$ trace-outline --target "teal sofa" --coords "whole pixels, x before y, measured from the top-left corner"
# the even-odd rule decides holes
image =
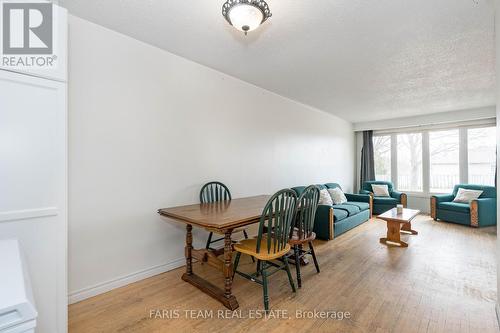
[[[407,207],[407,197],[406,193],[395,191],[392,182],[384,181],[367,181],[362,184],[360,194],[368,194],[373,196],[373,209],[373,214],[379,215],[397,206],[397,204],[401,204],[405,207]],[[387,185],[389,191],[390,197],[377,197],[373,195],[372,188],[371,184],[383,185]]]
[[[433,195],[430,200],[431,210],[431,217],[435,220],[440,220],[475,227],[492,226],[497,224],[497,210],[496,187],[490,186],[467,184],[460,184],[455,186],[451,194],[439,195]],[[478,190],[484,191],[477,200],[472,200],[469,204],[453,202],[459,188]]]
[[[315,217],[314,230],[318,239],[326,240],[330,240],[347,231],[369,220],[372,213],[372,207],[371,196],[359,194],[349,194],[345,193],[348,202],[343,204],[330,206],[326,205],[319,205],[317,209]],[[336,188],[341,186],[335,183],[329,183],[322,185],[316,185],[321,189]],[[291,188],[300,196],[306,187],[305,186]]]

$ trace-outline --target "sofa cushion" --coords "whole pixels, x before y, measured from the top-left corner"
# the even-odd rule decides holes
[[[348,212],[348,215],[351,216],[358,214],[360,212],[360,208],[354,205],[351,205],[342,204],[338,205],[333,205],[334,213],[336,209],[337,210],[342,210]]]
[[[367,192],[372,192],[372,184],[375,184],[388,185],[389,193],[392,193],[393,189],[393,185],[392,182],[386,181],[365,181],[362,186],[362,190],[369,191]]]
[[[390,197],[374,197],[373,202],[375,203],[373,204],[391,205],[396,205],[399,203],[397,199]]]
[[[339,188],[341,189],[340,185],[336,183],[328,183],[324,184],[325,187],[329,189]]]
[[[335,209],[333,210],[334,214],[334,223],[339,221],[343,220],[348,217],[348,212],[344,210],[339,209]]]
[[[299,186],[295,187],[290,188],[295,191],[298,197],[303,193],[306,187],[307,186]]]
[[[369,220],[370,216],[370,212],[368,211],[363,211],[356,215],[343,220],[335,224],[334,229],[334,233],[335,237]]]
[[[337,188],[327,190],[331,197],[334,204],[343,204],[348,201],[345,195],[341,189],[337,187]]]
[[[349,201],[343,204],[346,205],[352,205],[357,206],[360,210],[361,211],[368,210],[370,207],[368,203],[362,202]]]
[[[441,220],[446,222],[450,222],[465,225],[469,225],[469,227],[471,222],[470,219],[470,214],[469,212],[465,213],[457,211],[438,209],[437,212],[437,218]]]
[[[333,203],[332,199],[327,189],[321,189],[319,195],[319,205],[325,205],[332,206],[333,204]]]
[[[441,209],[451,211],[455,211],[465,213],[469,213],[470,211],[470,204],[451,202],[442,202],[438,204],[438,208]]]
[[[387,184],[372,184],[372,191],[375,197],[390,197],[389,188]]]
[[[481,198],[496,198],[496,187],[492,186],[481,185],[469,184],[458,184],[454,186],[453,194],[455,197],[457,193],[459,188],[484,191],[483,192],[480,197]]]
[[[464,203],[468,204],[469,203],[473,200],[475,200],[479,198],[483,192],[482,190],[475,190],[469,189],[459,188],[455,197],[452,202],[460,203]]]

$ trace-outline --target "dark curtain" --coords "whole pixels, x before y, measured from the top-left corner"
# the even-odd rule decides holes
[[[373,131],[363,131],[363,145],[361,153],[361,163],[360,182],[361,187],[365,181],[375,180],[374,159],[373,136]]]

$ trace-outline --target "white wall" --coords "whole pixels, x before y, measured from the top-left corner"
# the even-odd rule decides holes
[[[212,180],[221,180],[231,188],[234,197],[271,193],[281,188],[312,183],[337,181],[350,191],[354,180],[354,136],[351,124],[336,117],[300,104],[234,78],[75,17],[70,17],[69,108],[70,157],[69,284],[71,300],[75,301],[143,277],[183,264],[184,226],[161,219],[156,213],[158,208],[198,202],[198,190],[203,183]],[[206,232],[196,232],[197,242],[205,241]]]

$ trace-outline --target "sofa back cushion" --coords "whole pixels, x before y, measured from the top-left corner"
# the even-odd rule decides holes
[[[298,186],[296,187],[292,187],[291,189],[296,192],[297,196],[297,197],[301,197],[300,196],[304,191],[306,187],[307,186]]]
[[[459,188],[461,188],[473,190],[478,190],[483,191],[480,197],[478,198],[496,198],[496,187],[492,186],[483,185],[469,184],[459,184],[454,186],[453,195],[455,198],[456,196]]]
[[[465,189],[460,187],[458,190],[453,202],[464,203],[469,203],[473,200],[474,200],[478,199],[483,192],[483,191],[479,190]]]
[[[337,187],[332,189],[330,188],[327,190],[331,197],[334,204],[337,205],[345,203],[348,201],[345,195],[341,189],[339,188],[341,187]]]
[[[333,201],[327,189],[322,189],[320,190],[319,203],[317,204],[322,205],[326,205],[331,206],[333,205]]]
[[[389,193],[391,193],[394,191],[392,182],[388,181],[367,181],[362,184],[362,190],[372,192],[372,184],[381,185],[387,185]]]
[[[389,188],[388,190],[388,185],[384,184],[371,184],[372,186],[372,191],[375,197],[390,197]]]
[[[323,185],[328,189],[332,189],[339,188],[341,189],[341,186],[337,183],[327,183]]]
[[[307,186],[295,186],[297,187],[292,187],[291,189],[296,192],[298,198],[302,193],[303,193]],[[325,189],[327,189],[327,187],[323,185],[319,184],[317,185],[316,185],[320,190]]]

